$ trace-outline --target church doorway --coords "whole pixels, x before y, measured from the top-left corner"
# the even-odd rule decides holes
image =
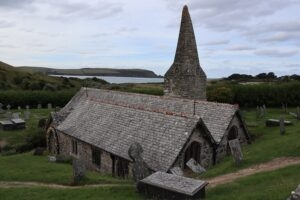
[[[188,148],[187,148],[185,152],[184,165],[186,168],[186,164],[192,157],[196,162],[200,163],[201,146],[199,142],[194,142],[196,141],[192,142]]]

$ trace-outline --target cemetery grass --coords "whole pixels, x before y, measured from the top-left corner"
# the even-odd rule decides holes
[[[224,159],[218,164],[210,168],[207,173],[196,177],[204,179],[240,170],[248,167],[252,165],[263,163],[279,157],[300,157],[300,144],[299,140],[300,134],[300,122],[295,119],[287,113],[283,112],[282,109],[272,108],[267,108],[267,112],[265,116],[261,118],[256,118],[256,109],[243,109],[242,114],[244,117],[250,133],[251,134],[252,144],[248,145],[242,147],[244,158],[243,163],[239,166],[235,166],[232,156],[229,156]],[[293,121],[293,126],[285,126],[286,132],[284,135],[280,135],[280,131],[279,127],[265,127],[265,120],[271,118],[275,119],[279,119],[281,115],[285,120]],[[296,108],[291,108],[288,112],[295,112]]]
[[[294,166],[291,166],[277,170],[268,172],[260,173],[245,177],[237,179],[236,181],[208,189],[207,194],[207,200],[219,200],[224,199],[247,200],[260,199],[273,200],[277,200],[286,199],[293,190],[298,186],[300,178],[300,168],[299,164]]]
[[[48,118],[50,113],[53,110],[49,109],[30,109],[31,114],[29,120],[26,120],[26,129],[18,130],[16,130],[4,131],[0,129],[0,141],[5,141],[8,145],[15,146],[19,145],[19,144],[23,143],[26,138],[26,136],[37,131],[38,131],[38,121],[43,118]],[[12,110],[12,112],[20,112],[24,113],[19,117],[24,118],[24,116],[25,108],[20,111],[16,110]],[[2,116],[0,113],[0,120],[4,118],[4,113]]]

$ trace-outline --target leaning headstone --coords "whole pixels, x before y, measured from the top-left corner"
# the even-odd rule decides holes
[[[86,168],[84,161],[79,159],[74,159],[72,164],[73,168],[73,184],[78,184],[85,178]]]
[[[143,150],[142,146],[138,143],[133,143],[130,147],[128,151],[128,153],[129,157],[133,160],[132,171],[133,177],[135,182],[137,183],[141,180],[145,178],[151,174],[151,171],[149,167],[143,159],[142,155],[143,151]]]
[[[192,170],[192,171],[196,173],[201,174],[207,171],[206,170],[206,169],[201,166],[197,161],[192,158],[185,164]]]
[[[229,145],[231,150],[231,154],[232,154],[235,161],[235,164],[238,165],[242,162],[243,158],[243,156],[240,143],[238,139],[233,139],[235,140],[229,140]]]
[[[183,172],[181,168],[179,167],[174,167],[170,169],[170,172],[175,175],[182,176],[183,176]]]
[[[52,109],[52,104],[50,103],[48,103],[47,107],[49,108],[47,109]]]
[[[37,109],[41,109],[42,107],[41,103],[40,105],[39,103],[37,106]]]
[[[279,121],[280,127],[280,133],[281,135],[285,134],[285,128],[284,119],[281,117]]]

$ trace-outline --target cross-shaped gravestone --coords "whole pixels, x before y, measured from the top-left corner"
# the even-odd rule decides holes
[[[240,143],[238,139],[232,139],[234,140],[229,140],[229,144],[231,152],[231,154],[232,154],[235,161],[235,164],[238,165],[242,162],[243,158],[243,156]]]
[[[7,107],[7,111],[10,111],[11,106],[8,104]]]

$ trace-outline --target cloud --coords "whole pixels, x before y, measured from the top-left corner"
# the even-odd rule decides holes
[[[2,20],[0,20],[0,28],[7,28],[11,27],[15,25],[14,23]]]
[[[255,48],[254,47],[239,45],[235,45],[237,46],[232,46],[226,49],[226,50],[231,51],[243,51],[254,50]]]
[[[30,5],[35,1],[33,0],[1,0],[0,3],[0,10],[1,8],[6,9],[18,9],[23,8]]]
[[[53,10],[46,17],[46,19],[58,21],[61,20],[72,20],[81,18],[100,19],[107,18],[113,16],[122,12],[123,10],[123,4],[121,3],[113,3],[102,0],[97,2],[93,1],[72,2],[68,1],[46,1],[42,4],[39,5],[43,7],[48,7],[49,10]]]
[[[205,43],[201,44],[204,45],[211,46],[220,45],[224,45],[229,43],[231,41],[227,40],[220,40],[218,41],[212,41]]]
[[[282,51],[270,49],[266,49],[264,50],[258,50],[254,52],[257,55],[261,56],[278,57],[290,57],[295,55],[299,52],[295,50],[292,50]]]

